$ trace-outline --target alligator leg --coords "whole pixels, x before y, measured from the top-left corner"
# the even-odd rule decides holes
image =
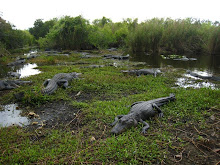
[[[6,90],[15,89],[15,87],[9,85],[5,87]]]
[[[154,103],[152,106],[154,107],[152,108],[156,108],[159,114],[158,115],[159,117],[163,117],[163,113],[161,109]]]
[[[109,125],[113,126],[117,123],[119,119],[123,117],[125,115],[119,115],[115,117],[115,121]]]
[[[64,79],[62,79],[57,82],[58,85],[63,87],[65,90],[68,86],[68,81]]]
[[[149,127],[149,124],[141,119],[140,118],[140,122],[145,125],[142,129],[142,133],[145,134]]]

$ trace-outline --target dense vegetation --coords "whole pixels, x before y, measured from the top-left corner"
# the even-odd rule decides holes
[[[22,48],[28,46],[33,45],[34,39],[34,37],[28,32],[30,31],[24,30],[18,30],[14,28],[14,26],[7,22],[3,19],[0,16],[0,56],[1,56],[9,54],[9,50],[12,51],[16,49]]]
[[[67,16],[57,20],[55,24],[44,37],[37,36],[38,40],[37,41],[41,48],[76,49],[90,49],[95,48],[99,49],[115,47],[125,48],[133,52],[162,53],[177,53],[181,54],[186,53],[196,53],[207,52],[211,54],[215,54],[220,53],[220,26],[218,22],[213,23],[209,21],[202,21],[190,18],[174,20],[170,19],[160,19],[156,18],[140,23],[139,24],[137,19],[127,19],[120,22],[113,23],[110,19],[104,18],[94,20],[92,24],[87,20],[80,16],[74,18]],[[32,30],[39,28],[39,26],[36,26],[29,30],[32,34]],[[41,31],[45,32],[44,26],[42,25]],[[48,22],[44,23],[48,25]],[[41,35],[41,32],[37,33]]]
[[[191,18],[174,20],[169,18],[163,19],[155,18],[139,23],[137,19],[126,19],[121,22],[114,23],[109,19],[105,17],[95,20],[91,23],[81,16],[74,17],[66,16],[59,19],[55,18],[45,22],[41,19],[37,19],[34,24],[34,26],[27,31],[18,30],[14,29],[12,25],[0,18],[0,46],[1,52],[3,49],[10,50],[34,44],[37,44],[40,48],[59,49],[73,49],[77,50],[86,49],[101,49],[114,47],[121,48],[134,52],[161,53],[167,53],[188,54],[205,52],[211,54],[220,54],[220,26],[219,22],[201,21],[200,20]],[[36,42],[32,42],[34,38]]]

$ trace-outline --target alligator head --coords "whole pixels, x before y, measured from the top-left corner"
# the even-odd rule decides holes
[[[130,118],[126,115],[124,116],[120,119],[119,120],[117,124],[115,125],[111,131],[111,133],[115,134],[119,134],[132,127],[132,126],[136,126],[137,125],[137,121],[133,118]]]

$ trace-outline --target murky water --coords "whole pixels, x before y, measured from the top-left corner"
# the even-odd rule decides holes
[[[191,70],[191,71],[203,76],[220,76],[220,55],[202,55],[183,57],[181,61],[181,59],[177,59],[167,58],[163,56],[157,55],[148,55],[141,53],[143,54],[136,54],[131,56],[134,57],[130,60],[135,61],[142,62],[146,62],[146,65],[153,67],[160,68],[171,66],[175,68],[182,68],[186,70]],[[211,82],[194,77],[188,74],[183,74],[181,78],[178,78],[176,83],[179,87],[188,88],[188,87],[197,88],[208,87],[214,89],[217,87],[213,82]],[[197,80],[202,80],[198,82]]]
[[[21,74],[21,77],[19,78],[27,77],[33,75],[35,75],[41,73],[41,71],[37,69],[35,69],[37,66],[37,64],[33,63],[35,64],[33,64],[27,63],[29,64],[25,64],[22,68],[17,70],[16,72]]]
[[[170,65],[174,67],[175,68],[180,68],[187,69],[193,71],[202,71],[207,73],[208,74],[216,75],[220,75],[220,55],[197,55],[185,56],[188,58],[194,58],[198,60],[182,60],[184,61],[178,60],[168,59],[164,59],[159,55],[147,55],[143,53],[140,54],[135,54],[131,55],[132,57],[132,61],[146,62],[147,65],[151,65],[150,66],[159,68],[168,66]]]
[[[29,119],[27,117],[23,117],[20,115],[22,111],[22,110],[19,109],[17,104],[8,104],[10,105],[1,106],[2,111],[0,111],[0,127],[4,127],[13,125],[17,125],[21,126],[28,125],[29,123]]]
[[[30,64],[32,63],[28,63],[23,65],[8,67],[10,66],[2,65],[0,62],[0,78],[4,78],[8,76],[8,72],[16,72],[20,74],[21,74],[20,78],[31,76],[31,75],[35,75],[41,73],[41,71],[37,69],[36,70],[37,65],[36,63]]]
[[[177,85],[184,88],[189,88],[187,87],[196,88],[202,88],[206,87],[207,88],[216,89],[216,85],[210,82],[197,82],[194,80],[189,79],[186,77],[181,77],[183,78],[178,78],[176,84]]]

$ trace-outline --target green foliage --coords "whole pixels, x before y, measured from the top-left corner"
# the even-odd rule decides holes
[[[130,33],[129,34],[128,44],[130,49],[134,52],[159,52],[161,37],[162,39],[163,29],[163,19],[158,19],[154,18],[154,19],[146,21],[145,23],[141,23],[135,30]]]
[[[111,23],[112,23],[112,20],[108,18],[104,17],[101,19],[95,19],[93,22],[94,25],[97,26],[101,27],[102,29],[106,24]]]
[[[218,25],[219,26],[212,27],[211,30],[212,32],[208,41],[208,49],[211,54],[219,54],[220,52],[220,26]]]
[[[26,46],[29,46],[33,44],[34,38],[28,31],[14,29],[14,27],[10,24],[5,21],[5,20],[0,17],[0,53],[5,54],[9,54],[7,50],[12,51],[13,49],[22,48]]]
[[[179,20],[174,20],[176,21],[169,19],[165,20],[164,25],[163,42],[161,46],[170,51],[181,54],[186,53],[198,53],[202,51],[202,46],[204,39],[203,34],[204,32],[201,33],[200,26],[201,28],[201,23],[197,20],[192,19],[188,18],[189,19]]]
[[[209,21],[199,21],[201,20],[191,18],[174,20],[169,18],[163,19],[154,18],[138,24],[138,19],[126,19],[121,22],[114,23],[109,19],[105,17],[94,20],[92,25],[85,19],[80,16],[74,18],[66,16],[66,17],[60,19],[45,37],[40,37],[38,41],[41,48],[73,49],[89,49],[93,48],[104,49],[112,47],[125,48],[133,52],[162,53],[170,53],[181,54],[188,53],[190,54],[195,53],[208,52],[212,54],[216,54],[220,52],[219,39],[220,27],[218,22],[213,23]]]
[[[79,50],[88,49],[104,49],[114,47],[127,49],[133,52],[161,53],[166,54],[196,54],[206,52],[212,54],[216,54],[220,53],[220,29],[219,22],[202,21],[198,19],[193,19],[191,18],[174,20],[169,18],[163,19],[155,18],[139,23],[137,19],[131,20],[133,19],[128,18],[120,22],[113,23],[111,19],[104,17],[100,19],[95,19],[92,24],[81,16],[74,17],[66,16],[60,19],[55,18],[45,22],[41,19],[36,20],[33,27],[29,29],[30,34],[26,31],[16,30],[11,25],[1,18],[0,19],[0,51],[3,52],[3,49],[15,49],[31,45],[36,41],[40,48],[65,49]]]
[[[60,19],[53,27],[50,31],[45,37],[46,38],[40,38],[38,42],[42,48],[43,45],[44,47],[64,49],[86,49],[88,46],[88,29],[89,31],[88,21],[83,18],[80,16],[74,18],[72,17],[67,16],[65,17]]]
[[[219,52],[219,31],[220,27],[212,24],[210,21],[202,21],[195,19],[190,18],[184,19],[173,20],[168,18],[167,20],[162,19],[158,19],[154,18],[138,25],[130,34],[129,32],[128,41],[128,46],[132,52],[146,52],[150,53],[153,52],[168,53],[166,52],[173,53],[181,54],[188,53],[197,53],[206,52],[215,53]]]
[[[99,27],[95,27],[92,29],[90,34],[89,35],[89,40],[91,44],[100,49],[108,48],[111,44],[112,46],[115,41],[115,38],[110,26],[109,25],[105,25],[103,28]]]
[[[30,28],[29,31],[35,38],[36,39],[38,40],[40,37],[45,37],[46,35],[49,31],[55,24],[57,21],[57,19],[53,19],[45,22],[44,23],[42,19],[37,19],[34,24],[34,27]]]

